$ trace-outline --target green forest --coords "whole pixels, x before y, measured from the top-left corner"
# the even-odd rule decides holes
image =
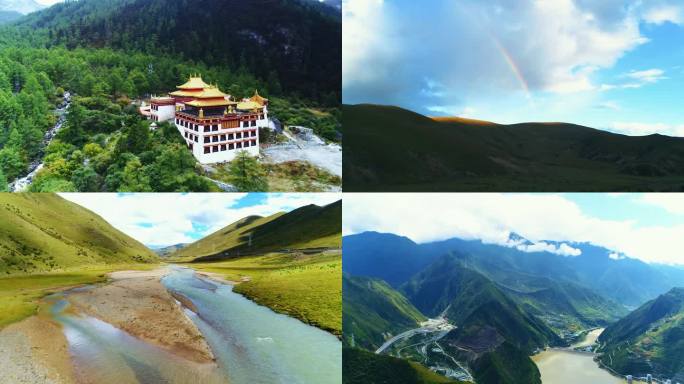
[[[8,182],[26,174],[31,163],[44,155],[44,166],[30,187],[31,192],[70,191],[210,191],[218,188],[205,176],[173,125],[162,124],[153,132],[132,102],[150,95],[167,93],[186,81],[189,74],[200,73],[206,81],[216,84],[227,93],[241,97],[252,95],[255,89],[271,100],[271,113],[285,125],[307,125],[326,140],[337,141],[340,136],[339,84],[335,87],[321,80],[318,70],[329,70],[334,54],[313,53],[320,40],[341,35],[341,20],[309,4],[291,0],[269,1],[288,17],[259,29],[265,42],[275,44],[264,50],[255,49],[260,40],[251,42],[240,38],[255,21],[252,14],[258,11],[259,2],[205,0],[196,2],[163,0],[118,0],[106,2],[84,0],[76,2],[70,1],[30,15],[0,29],[0,190],[6,190]],[[228,167],[236,176],[235,185],[268,190],[268,185],[257,178],[264,173],[259,162],[243,162],[250,170],[235,166]],[[64,103],[65,91],[73,94],[64,125],[48,147],[43,147],[43,136],[59,119],[53,111]],[[218,22],[229,2],[247,15],[240,26]],[[300,65],[296,71],[277,57],[276,47],[299,50]],[[202,22],[184,24],[186,40],[176,41],[167,36],[186,14]],[[278,40],[278,29],[283,33],[283,23],[294,23],[295,16],[301,18],[287,34],[289,41]],[[249,180],[241,180],[239,175],[251,175]],[[133,8],[147,12],[132,13]],[[217,39],[218,34],[232,38]]]

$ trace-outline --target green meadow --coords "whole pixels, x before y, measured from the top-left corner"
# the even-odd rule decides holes
[[[289,254],[275,253],[254,257],[248,257],[213,263],[193,263],[191,267],[200,271],[217,273],[229,280],[244,281],[235,287],[235,291],[262,305],[266,306],[277,312],[283,313],[340,336],[342,328],[342,312],[341,308],[342,296],[342,262],[341,251],[306,255],[300,253]]]
[[[0,278],[0,319],[0,328],[28,317],[37,314],[40,306],[40,299],[50,294],[74,287],[89,284],[101,283],[107,280],[106,274],[118,270],[148,270],[156,268],[158,264],[121,264],[123,265],[88,266],[66,271],[27,275],[16,275]]]

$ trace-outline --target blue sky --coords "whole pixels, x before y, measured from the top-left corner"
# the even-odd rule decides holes
[[[257,193],[242,194],[238,193],[224,194],[116,194],[112,193],[80,194],[59,194],[65,198],[89,209],[101,216],[116,228],[150,247],[158,247],[191,242],[202,238],[238,220],[251,215],[268,216],[278,212],[287,211],[309,204],[326,205],[341,199],[341,194],[331,193]]]
[[[416,2],[412,0],[345,0],[343,4],[343,99],[347,104],[372,103],[397,105],[428,115],[453,115],[507,123],[534,121],[564,121],[632,135],[658,133],[684,137],[684,113],[681,106],[684,91],[684,2],[672,0],[548,0],[544,1],[528,0],[435,0]]]
[[[574,242],[586,242],[607,248],[617,257],[627,256],[649,262],[684,265],[684,194],[474,194],[466,193],[418,194],[405,193],[401,194],[346,194],[344,198],[343,234],[347,235],[367,231],[389,232],[405,236],[419,243],[442,240],[457,237],[508,246],[517,246],[508,237],[514,232],[534,242],[532,249],[543,249],[567,256],[577,255],[578,249],[571,247]],[[554,248],[544,240],[562,242],[566,246]]]

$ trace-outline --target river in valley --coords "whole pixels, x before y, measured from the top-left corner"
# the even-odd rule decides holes
[[[185,313],[196,324],[213,351],[218,365],[193,363],[177,357],[163,349],[144,342],[98,319],[69,311],[68,292],[52,296],[51,312],[54,319],[62,323],[77,374],[83,381],[107,384],[150,383],[207,383],[302,384],[306,383],[341,384],[341,342],[331,334],[259,305],[232,291],[233,286],[198,277],[192,269],[173,267],[161,281],[167,290],[181,294],[192,301],[196,313],[186,309]]]
[[[604,329],[598,329],[588,333],[584,340],[572,345],[571,348],[551,348],[532,357],[540,371],[543,384],[574,384],[581,383],[604,384],[620,384],[627,382],[622,379],[612,375],[606,370],[599,368],[598,364],[593,360],[594,354],[590,353],[573,351],[572,348],[588,346],[593,344]]]

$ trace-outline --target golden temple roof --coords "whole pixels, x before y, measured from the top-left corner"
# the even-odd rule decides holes
[[[254,94],[249,100],[258,104],[262,106],[269,100],[265,98],[264,98],[258,94],[258,89],[257,91],[256,89]]]
[[[250,100],[251,101],[244,101],[237,104],[237,109],[242,110],[249,110],[260,109],[264,106],[260,104]]]
[[[206,99],[208,100],[197,99],[184,104],[199,108],[204,107],[211,107],[228,106],[234,103],[224,99]]]
[[[218,98],[224,98],[224,99],[229,95],[227,95],[219,90],[218,87],[214,86],[207,86],[207,88],[205,88],[203,92],[195,96],[199,99]]]
[[[201,90],[178,90],[180,91],[175,91],[170,93],[169,95],[173,96],[182,97],[196,97],[204,92]]]
[[[204,82],[201,77],[202,76],[191,76],[189,80],[184,84],[179,86],[177,86],[177,88],[182,90],[195,89],[203,89],[209,87],[209,85]]]

